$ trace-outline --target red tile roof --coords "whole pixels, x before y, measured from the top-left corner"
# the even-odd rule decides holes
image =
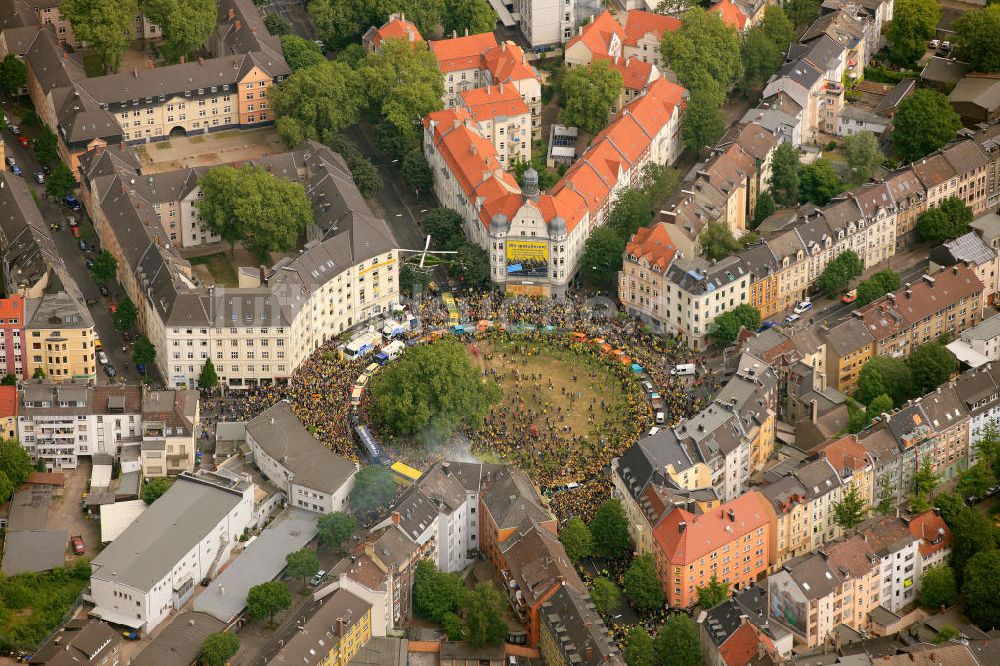
[[[36,472],[30,474],[26,481],[27,484],[36,485],[49,485],[62,488],[65,484],[65,474],[61,472]]]
[[[429,46],[438,61],[439,68],[443,73],[480,68],[482,55],[489,49],[497,46],[496,37],[490,32],[435,41],[429,41]]]
[[[463,105],[470,113],[473,119],[480,122],[501,116],[510,117],[520,115],[530,115],[530,110],[522,99],[520,93],[512,84],[505,87],[502,84],[498,86],[490,86],[464,91],[460,95]]]
[[[728,666],[746,666],[752,663],[758,654],[758,646],[762,642],[773,651],[773,645],[770,640],[758,633],[752,624],[745,622],[719,647],[719,652],[724,663]]]
[[[731,0],[720,0],[708,10],[711,12],[716,12],[720,14],[725,24],[735,30],[740,31],[744,29],[749,19]]]
[[[665,33],[678,30],[682,24],[681,20],[670,16],[638,10],[632,10],[627,13],[624,34],[624,45],[629,46],[637,46],[639,40],[649,33],[653,34],[658,43]]]
[[[0,299],[0,317],[5,322],[10,319],[19,319],[19,327],[23,328],[24,324],[23,318],[24,316],[24,299],[20,296],[15,295],[7,298]]]
[[[648,261],[651,267],[657,267],[661,273],[667,270],[678,250],[670,238],[667,225],[661,222],[647,227],[640,228],[632,237],[626,246],[626,253]]]
[[[933,510],[929,510],[910,518],[909,529],[915,537],[920,539],[919,550],[922,557],[926,557],[934,553],[950,548],[953,540],[953,535],[942,517]],[[934,540],[940,535],[942,540],[935,544]]]
[[[624,40],[624,31],[619,23],[609,12],[605,11],[591,22],[582,27],[581,31],[567,42],[564,47],[564,52],[581,41],[592,54],[609,55],[614,35],[617,35],[619,43]]]
[[[618,56],[613,57],[601,54],[594,54],[594,60],[603,60],[608,62],[610,66],[621,74],[624,88],[634,90],[641,90],[651,82],[653,67],[652,63],[644,62],[634,57],[626,58]]]
[[[18,405],[17,390],[16,386],[0,386],[0,418],[17,417]]]
[[[832,442],[821,449],[830,464],[838,473],[842,473],[844,469],[849,467],[852,471],[862,469],[870,464],[871,460],[867,451],[859,442],[857,436],[852,434]]]
[[[419,42],[423,41],[422,36],[417,28],[413,23],[406,19],[392,18],[376,31],[373,41],[375,45],[381,44],[384,40],[391,39],[405,39],[411,42]]]
[[[483,68],[488,70],[492,74],[494,83],[532,78],[539,79],[538,74],[534,67],[528,64],[524,51],[513,42],[505,41],[499,45],[491,47],[483,53]]]
[[[765,500],[755,491],[749,491],[732,501],[701,515],[696,515],[679,508],[668,514],[653,530],[653,534],[670,565],[682,566],[695,562],[700,558],[768,524],[768,513],[765,507]],[[686,525],[683,530],[679,527],[682,522]],[[729,516],[729,511],[733,512],[733,520]]]

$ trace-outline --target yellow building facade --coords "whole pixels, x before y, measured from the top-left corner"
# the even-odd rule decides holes
[[[40,373],[55,382],[61,382],[73,379],[91,380],[96,378],[96,340],[93,321],[88,311],[66,293],[43,294],[40,298],[29,298],[25,300],[26,340],[26,349],[23,355],[28,377]]]

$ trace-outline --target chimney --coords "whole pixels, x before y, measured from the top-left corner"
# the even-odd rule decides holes
[[[953,275],[958,275],[958,269],[957,265],[956,265],[952,267],[952,271]]]
[[[240,20],[236,20],[234,26],[236,31],[239,31],[241,28],[241,22]]]
[[[343,638],[344,636],[346,627],[343,618],[337,618],[336,623],[336,632],[339,638]]]
[[[452,32],[452,39],[456,39],[457,37],[457,33],[454,29]]]
[[[592,646],[588,643],[585,650],[585,658],[588,662],[589,661],[593,658],[593,650]]]
[[[468,27],[466,27],[464,31],[464,36],[468,37],[469,35]]]
[[[503,82],[499,83],[499,92],[502,96],[503,90]]]
[[[395,511],[391,513],[391,522],[394,524],[398,525],[400,521],[400,513],[397,511]]]
[[[446,461],[441,463],[441,467],[442,473],[446,475],[450,474],[450,462]]]
[[[818,401],[814,399],[810,401],[810,418],[811,422],[815,424],[818,419]]]
[[[730,508],[727,515],[728,515],[729,519],[731,522],[735,522],[735,514],[734,509]]]
[[[261,264],[259,267],[259,279],[261,285],[267,285],[268,280],[267,275],[267,269],[265,265]]]
[[[685,531],[686,527],[686,523],[685,521],[681,521],[678,525],[678,531],[679,533],[683,533]]]
[[[905,295],[907,299],[910,299],[912,296],[912,292],[909,288],[905,291]]]
[[[181,57],[180,55],[180,64],[185,64],[186,60],[186,56],[182,55]]]
[[[475,144],[470,144],[470,152],[473,156],[477,154],[477,148]]]
[[[503,41],[501,44],[501,48],[502,52],[505,52],[506,50],[506,41]]]

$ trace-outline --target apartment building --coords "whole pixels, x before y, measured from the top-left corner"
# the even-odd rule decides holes
[[[628,242],[625,249],[628,265],[622,271],[620,278],[619,298],[628,313],[640,317],[646,312],[650,313],[650,318],[654,321],[658,321],[662,299],[670,285],[666,273],[678,252],[669,235],[669,225],[661,222],[639,229]]]
[[[955,383],[954,389],[970,418],[968,428],[969,436],[967,456],[968,466],[976,464],[978,457],[978,442],[982,439],[987,427],[1000,428],[1000,366],[994,363],[988,363],[961,374]]]
[[[968,458],[971,418],[961,399],[952,385],[940,386],[934,391],[918,399],[935,432],[935,439],[931,462],[932,468],[942,482],[948,482],[960,475],[968,466]]]
[[[191,472],[195,471],[198,440],[201,434],[200,405],[197,391],[193,390],[145,391],[142,400],[142,414],[140,461],[144,479],[177,475],[186,471]]]
[[[19,401],[18,391],[16,386],[6,385],[8,386],[0,386],[0,436],[9,439],[17,439],[17,420]]]
[[[750,491],[706,514],[696,515],[678,508],[669,513],[653,530],[654,556],[660,581],[670,606],[678,608],[689,608],[697,602],[697,588],[705,586],[715,577],[735,591],[747,588],[766,572],[769,560],[770,524],[764,501],[756,491]]]
[[[254,463],[268,479],[284,492],[290,505],[322,514],[337,512],[349,512],[349,499],[358,465],[329,449],[315,438],[301,423],[292,411],[289,403],[283,399],[246,424],[246,440],[252,452]]]
[[[970,232],[932,249],[929,254],[929,271],[934,271],[957,264],[962,263],[973,269],[983,286],[983,307],[993,305],[997,293],[1000,288],[1000,254],[992,248],[974,231]]]
[[[346,666],[357,653],[372,638],[372,605],[362,598],[344,589],[339,589],[328,596],[308,619],[304,618],[299,630],[293,633],[287,641],[277,641],[277,651],[271,659],[277,663],[292,663],[310,666]]]
[[[648,11],[636,10],[629,10],[626,15],[624,30],[622,37],[623,56],[627,58],[636,58],[644,62],[650,62],[657,70],[664,70],[666,64],[661,55],[660,49],[663,37],[668,32],[673,32],[679,29],[682,24],[678,18]]]
[[[87,600],[96,605],[91,614],[107,621],[148,632],[158,626],[173,610],[180,609],[189,599],[200,581],[212,575],[228,558],[239,538],[253,522],[255,485],[248,479],[225,471],[213,472],[201,472],[181,474],[168,491],[135,520],[129,527],[91,561],[91,584]]]
[[[530,109],[526,105],[517,89],[509,85],[505,88],[503,82],[497,86],[470,89],[459,94],[459,103],[468,113],[483,137],[490,141],[503,168],[510,169],[518,162],[527,162],[531,160],[532,125]]]
[[[75,289],[75,283],[65,270],[64,263],[55,246],[48,224],[32,197],[30,189],[24,179],[5,169],[0,175],[0,232],[3,242],[0,252],[5,293],[10,297],[40,297],[49,286],[50,270],[56,271],[65,289]],[[19,344],[14,339],[15,367]],[[20,325],[23,334],[24,317],[22,313]]]
[[[60,14],[61,0],[32,0],[28,2],[10,2],[12,12],[5,22],[4,29],[23,27],[34,28],[40,26],[52,29],[61,44],[68,45],[76,49],[82,48],[83,44],[74,34],[71,22]],[[154,39],[162,36],[162,31],[159,26],[138,12],[128,31],[128,39]]]
[[[55,382],[71,380],[95,380],[97,364],[96,356],[94,323],[89,311],[76,299],[63,291],[25,300],[25,323],[24,338],[27,351],[25,355],[25,375],[51,378]]]
[[[974,217],[986,212],[987,190],[987,179],[990,166],[990,159],[978,146],[975,141],[959,140],[913,163],[911,167],[927,192],[927,208],[938,206],[946,198],[957,197],[973,210]]]
[[[540,616],[540,632],[539,649],[544,662],[553,666],[599,666],[604,663],[613,666],[624,666],[623,657],[614,642],[610,639],[602,618],[595,610],[588,596],[581,594],[569,586],[563,586],[542,604]]]
[[[582,20],[580,13],[583,7],[578,9],[575,0],[506,0],[506,8],[511,12],[510,23],[516,24],[532,48],[555,45],[564,42],[572,37],[574,26]],[[501,16],[501,20],[507,25],[506,17]]]
[[[313,206],[314,224],[307,232],[308,241],[300,254],[282,259],[269,269],[244,273],[238,288],[206,287],[196,282],[189,263],[178,254],[150,201],[134,158],[127,150],[95,151],[84,158],[82,195],[104,246],[117,259],[122,286],[139,309],[139,326],[158,350],[157,364],[169,387],[194,387],[204,361],[211,357],[222,384],[232,390],[287,380],[298,366],[316,350],[343,332],[386,311],[398,298],[399,249],[387,224],[374,214],[355,186],[343,158],[321,144],[309,141],[287,158],[272,157],[269,163],[300,180]]]
[[[940,510],[931,509],[922,513],[911,516],[908,520],[908,526],[913,537],[917,540],[919,553],[921,561],[920,570],[924,573],[929,567],[944,564],[950,555],[953,539],[952,533],[940,514]]]
[[[826,106],[828,101],[835,107],[842,103],[843,89],[839,83],[828,82],[824,75],[824,70],[820,70],[807,60],[800,59],[786,64],[774,74],[765,86],[761,96],[766,99],[779,94],[784,94],[801,109],[802,116],[800,136],[803,143],[810,143],[821,129],[821,107]],[[829,101],[826,96],[828,84],[832,95]]]
[[[1000,361],[1000,316],[996,315],[984,319],[976,326],[961,331],[957,340],[950,342],[947,346],[962,363],[973,368],[977,368],[994,361]]]
[[[492,143],[479,132],[468,112],[460,108],[431,113],[424,121],[424,153],[433,169],[449,175],[435,179],[435,193],[441,203],[461,213],[469,239],[487,250],[490,258],[492,281],[507,292],[531,295],[557,295],[563,292],[574,276],[586,239],[592,230],[603,224],[609,208],[623,189],[637,184],[646,162],[669,163],[677,154],[681,97],[684,89],[663,79],[656,79],[643,96],[629,103],[616,119],[597,136],[588,149],[548,193],[539,192],[536,172],[527,170],[523,189],[504,170]]]
[[[0,359],[4,360],[3,375],[12,375],[19,379],[27,378],[26,365],[23,361],[23,354],[22,345],[25,333],[25,303],[23,298],[17,295],[13,295],[7,298],[0,299]]]
[[[919,240],[916,230],[916,224],[918,216],[927,209],[927,200],[926,191],[913,169],[909,167],[905,167],[892,173],[885,181],[890,191],[891,196],[896,205],[896,251],[913,247]]]
[[[381,44],[388,39],[402,39],[414,43],[425,41],[414,23],[406,19],[404,13],[395,13],[390,15],[386,23],[379,27],[371,26],[362,38],[362,45],[367,52],[381,52]]]
[[[823,445],[818,450],[819,455],[826,458],[838,475],[844,487],[842,494],[850,489],[849,485],[855,487],[859,496],[865,503],[867,507],[872,507],[876,502],[877,488],[875,484],[875,464],[869,453],[859,441],[857,435],[846,435],[838,439],[833,440]]]
[[[567,67],[588,65],[597,57],[619,57],[623,55],[622,50],[625,34],[623,27],[608,10],[595,16],[590,22],[577,28],[577,33],[564,44],[564,59]]]
[[[742,255],[749,267],[751,278],[749,289],[749,304],[760,312],[762,318],[766,319],[779,312],[779,285],[778,281],[779,269],[779,262],[767,244],[761,242],[746,248]]]

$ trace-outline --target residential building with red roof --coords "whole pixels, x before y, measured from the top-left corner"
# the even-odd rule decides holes
[[[18,406],[17,387],[12,385],[4,385],[0,387],[0,436],[9,439],[15,439],[17,436],[17,420]]]
[[[388,39],[401,39],[411,42],[422,42],[423,38],[416,26],[401,13],[393,13],[389,18],[387,22],[380,27],[371,26],[362,38],[362,44],[367,52],[381,52],[381,43]]]
[[[496,86],[490,85],[485,87],[463,91],[460,95],[460,104],[469,114],[481,134],[492,142],[498,158],[505,169],[509,169],[516,161],[531,161],[532,125],[531,112],[514,86],[501,84]]]
[[[914,537],[919,540],[918,547],[923,569],[946,562],[951,552],[953,537],[952,533],[937,509],[932,509],[911,517],[908,524],[910,530]]]
[[[642,96],[644,90],[654,81],[660,77],[659,70],[650,63],[642,61],[636,58],[616,56],[612,57],[600,55],[595,57],[595,61],[600,60],[606,61],[612,69],[618,71],[622,78],[623,86],[616,103],[612,105],[608,115],[612,118],[628,103]]]
[[[771,527],[765,499],[755,491],[750,491],[700,516],[679,508],[668,514],[660,523],[653,527],[653,545],[658,574],[669,605],[673,607],[689,608],[697,602],[697,588],[708,585],[714,576],[734,590],[744,589],[767,572]]]
[[[645,62],[649,62],[658,69],[662,69],[664,64],[660,51],[660,47],[663,37],[666,33],[678,30],[682,24],[679,18],[651,12],[638,10],[630,10],[626,16],[623,45],[625,57],[633,57]]]
[[[0,359],[4,363],[2,371],[3,375],[13,375],[19,378],[27,378],[26,364],[22,360],[22,347],[24,343],[25,319],[24,315],[25,311],[24,299],[20,296],[14,295],[7,298],[0,299]]]
[[[544,46],[558,46],[573,36],[574,27],[578,21],[576,0],[504,0],[507,7],[512,7],[512,15],[509,20],[515,20],[521,32],[532,49]],[[500,11],[501,22],[505,22],[504,12]]]
[[[749,18],[737,4],[731,0],[720,0],[707,11],[719,14],[726,25],[736,31],[741,32],[748,28]]]
[[[650,309],[655,312],[659,311],[659,297],[667,290],[666,272],[678,251],[669,234],[669,225],[662,223],[656,223],[650,226],[639,229],[627,243],[625,251],[625,260],[621,276],[623,288],[619,290],[619,297],[626,309]]]
[[[648,86],[644,95],[626,105],[620,114],[602,131],[560,181],[547,193],[538,192],[537,181],[528,177],[523,191],[505,170],[492,140],[484,136],[467,108],[434,112],[424,119],[424,152],[433,169],[446,175],[435,179],[435,191],[441,203],[459,212],[465,221],[468,237],[490,253],[492,281],[511,292],[549,295],[561,293],[574,275],[583,246],[592,229],[603,224],[608,210],[620,191],[637,183],[646,163],[670,164],[679,155],[679,128],[685,90],[661,77]]]
[[[622,51],[625,34],[623,27],[607,10],[592,18],[591,22],[578,28],[578,33],[566,42],[564,46],[564,59],[567,67],[590,64],[597,57],[620,57],[624,55]]]

